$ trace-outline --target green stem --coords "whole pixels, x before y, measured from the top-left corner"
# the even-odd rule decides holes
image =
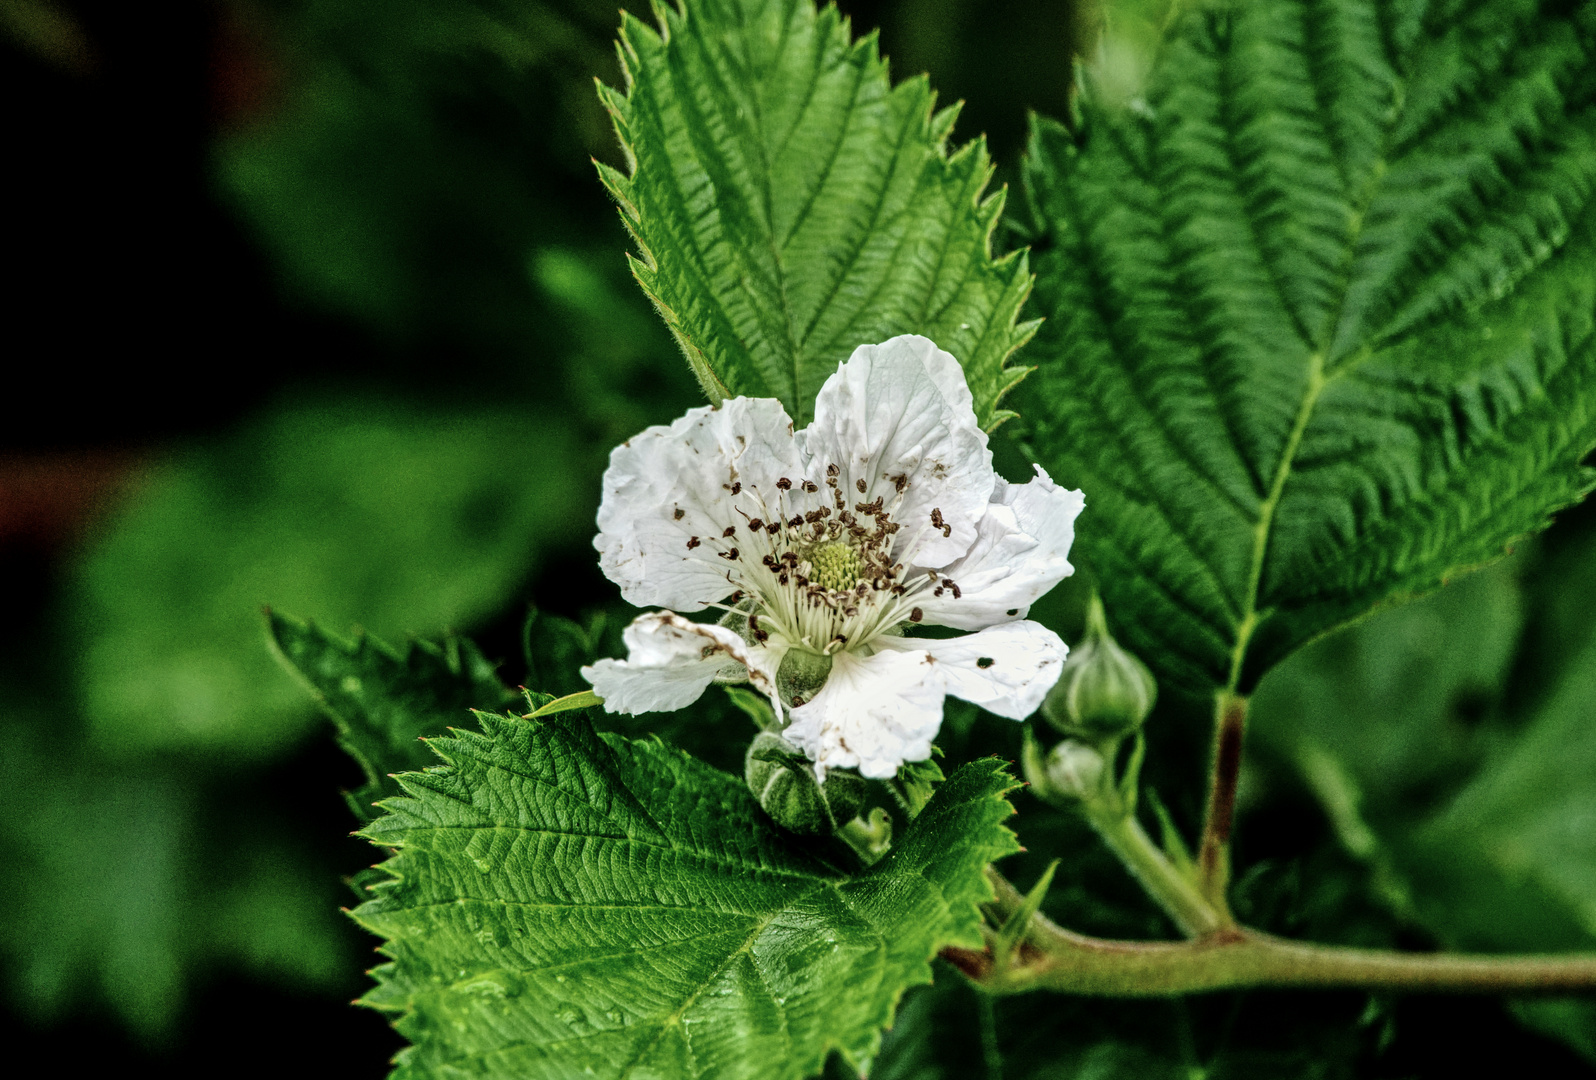
[[[995,1010],[995,998],[990,994],[982,993],[979,1000],[979,1021],[986,1080],[1002,1080],[1003,1075],[1002,1058],[997,1036]]]
[[[1039,990],[1114,997],[1162,997],[1210,991],[1259,987],[1504,993],[1596,991],[1596,954],[1494,956],[1406,953],[1301,943],[1234,926],[1186,942],[1134,942],[1097,939],[1063,929],[1038,912],[1030,919],[1016,963],[1000,970],[989,952],[949,948],[941,954],[989,993],[1008,994]],[[1025,899],[997,870],[987,869],[995,895],[988,914],[1001,919],[1021,908]]]
[[[1220,691],[1216,697],[1215,740],[1211,768],[1207,807],[1197,859],[1202,891],[1207,901],[1221,916],[1226,926],[1235,922],[1229,912],[1227,894],[1230,872],[1229,844],[1234,820],[1235,799],[1243,748],[1248,699],[1228,691]]]
[[[973,971],[969,959],[984,954],[949,955],[989,992],[1004,994],[1046,989],[1076,994],[1127,997],[1153,997],[1256,987],[1332,988],[1502,993],[1596,990],[1596,955],[1479,956],[1447,954],[1419,954],[1345,948],[1294,942],[1240,928],[1189,942],[1161,943],[1110,941],[1070,933],[1039,918],[1033,921],[1028,961],[986,981],[977,960]]]
[[[1088,800],[1083,806],[1087,820],[1148,893],[1166,912],[1185,936],[1196,937],[1213,933],[1231,924],[1228,912],[1215,907],[1193,879],[1174,865],[1148,835],[1134,816],[1109,803]]]

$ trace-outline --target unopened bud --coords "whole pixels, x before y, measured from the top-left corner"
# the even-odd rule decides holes
[[[1089,606],[1086,638],[1069,653],[1058,681],[1043,701],[1042,713],[1051,725],[1064,733],[1096,741],[1121,738],[1140,727],[1156,701],[1157,683],[1143,662],[1118,644],[1109,633],[1101,601],[1094,596]]]
[[[873,864],[890,848],[893,829],[893,820],[884,808],[876,807],[870,811],[868,817],[856,816],[840,828],[839,835],[852,846],[866,864]]]
[[[1045,754],[1031,731],[1027,728],[1022,753],[1022,765],[1025,776],[1036,795],[1046,802],[1061,805],[1095,797],[1100,792],[1107,765],[1104,755],[1095,747],[1079,740],[1066,738]]]
[[[835,833],[839,823],[852,820],[864,804],[865,781],[856,774],[832,769],[823,786],[816,781],[812,765],[799,749],[776,733],[764,732],[754,738],[745,759],[745,780],[762,807],[778,824],[793,832],[808,835]]]
[[[783,657],[776,674],[777,694],[783,705],[795,707],[806,703],[816,695],[829,677],[833,662],[831,655],[814,652],[800,647],[789,648]]]
[[[1066,739],[1054,746],[1047,756],[1045,767],[1049,785],[1056,792],[1079,798],[1089,797],[1098,791],[1105,771],[1105,760],[1101,752],[1089,744],[1073,739]]]

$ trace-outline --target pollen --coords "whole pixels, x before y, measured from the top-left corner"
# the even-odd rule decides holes
[[[841,542],[832,542],[819,547],[808,556],[814,569],[812,580],[830,590],[841,591],[851,589],[859,582],[862,568],[860,556],[854,546]]]

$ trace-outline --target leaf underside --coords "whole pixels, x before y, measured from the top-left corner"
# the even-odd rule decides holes
[[[1014,784],[994,758],[969,765],[947,781],[886,858],[864,873],[851,877],[768,822],[741,781],[659,743],[596,734],[581,713],[530,721],[480,714],[482,730],[431,741],[446,765],[400,778],[404,791],[362,835],[397,852],[355,918],[384,939],[388,957],[364,1003],[400,1015],[395,1026],[415,1044],[399,1056],[395,1077],[458,1075],[533,1077],[803,1077],[818,1071],[831,1047],[862,1063],[870,1058],[904,988],[930,980],[929,960],[943,944],[979,944],[977,904],[989,895],[982,868],[1017,846],[1002,822],[1012,811],[1002,794]]]
[[[623,12],[619,49],[627,90],[599,87],[631,166],[629,174],[598,166],[638,249],[633,272],[671,329],[712,401],[735,395],[777,397],[798,424],[809,421],[820,385],[857,346],[909,332],[929,336],[963,364],[981,424],[989,428],[1006,417],[996,402],[1026,371],[1004,363],[1036,328],[1015,321],[1032,283],[1023,252],[993,260],[989,238],[1004,206],[1004,192],[982,197],[993,170],[981,139],[949,153],[946,144],[958,109],[934,110],[934,95],[924,75],[892,86],[873,34],[854,42],[848,23],[832,6],[817,12],[811,0],[690,0],[677,9],[660,5],[658,30]]]
[[[1041,366],[1020,397],[1037,459],[1087,495],[1078,546],[1095,572],[1119,633],[1164,677],[1192,689],[1250,689],[1267,668],[1302,643],[1389,600],[1415,595],[1494,558],[1591,488],[1592,472],[1580,464],[1596,440],[1596,9],[1513,0],[1425,5],[1364,0],[1269,0],[1186,14],[1164,43],[1144,100],[1117,114],[1086,103],[1078,130],[1039,120],[1026,169],[1041,307],[1048,320],[1031,354]]]

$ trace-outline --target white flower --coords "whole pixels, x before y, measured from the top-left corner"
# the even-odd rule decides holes
[[[903,762],[927,758],[949,693],[1016,720],[1032,714],[1057,678],[1067,649],[1055,633],[1025,618],[1029,605],[1073,571],[1067,557],[1083,496],[1057,487],[1040,467],[1028,484],[1010,485],[997,476],[957,360],[921,336],[904,336],[858,349],[820,389],[813,423],[800,433],[775,399],[734,398],[717,407],[695,409],[669,427],[652,427],[612,452],[598,518],[601,567],[630,603],[691,612],[713,607],[726,612],[719,623],[695,623],[669,611],[644,614],[626,630],[628,660],[602,660],[582,671],[610,711],[632,713],[683,708],[714,682],[747,679],[771,698],[786,738],[810,755],[821,778],[828,768],[857,767],[865,777],[891,778]],[[949,638],[903,637],[902,630],[920,623],[976,632]]]

